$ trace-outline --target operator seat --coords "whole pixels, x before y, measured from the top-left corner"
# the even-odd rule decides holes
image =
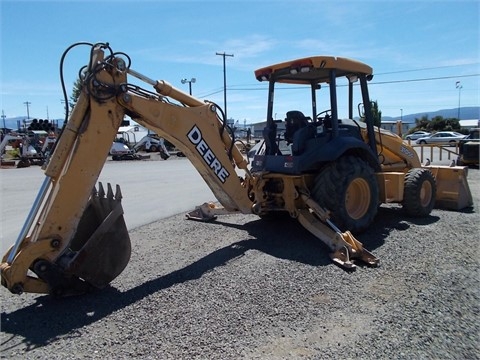
[[[292,144],[292,155],[300,155],[305,149],[307,140],[314,138],[316,133],[316,128],[313,124],[308,122],[309,118],[305,117],[303,113],[297,110],[293,110],[286,113],[286,124],[285,139],[287,142]]]
[[[285,139],[288,144],[292,143],[294,134],[300,129],[306,127],[308,124],[308,120],[301,111],[293,110],[287,112],[285,120],[286,124],[285,129]]]

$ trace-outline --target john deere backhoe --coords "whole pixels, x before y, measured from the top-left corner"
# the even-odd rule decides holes
[[[153,80],[133,70],[130,59],[125,53],[115,53],[108,44],[88,44],[91,48],[88,65],[81,71],[82,91],[45,168],[46,177],[18,238],[4,256],[1,265],[2,284],[13,293],[49,293],[60,296],[80,293],[105,286],[121,273],[129,262],[131,246],[123,215],[120,187],[105,186],[96,183],[118,129],[126,115],[176,145],[190,160],[214,193],[221,206],[210,203],[201,205],[187,215],[191,219],[207,220],[226,212],[238,212],[266,217],[287,213],[330,247],[332,261],[350,270],[357,260],[376,267],[378,259],[364,248],[352,233],[364,230],[371,224],[381,203],[401,203],[409,216],[427,216],[436,204],[443,207],[458,209],[473,204],[464,167],[422,167],[415,151],[394,134],[374,127],[367,83],[372,77],[372,69],[364,64],[350,59],[324,56],[309,57],[262,68],[254,72],[257,80],[268,82],[267,120],[263,143],[250,166],[237,147],[233,132],[227,127],[222,110],[212,102],[199,100],[175,88],[167,82]],[[287,113],[285,134],[277,131],[278,120],[274,119],[274,93],[276,84],[302,86],[308,90],[311,101],[311,117],[294,109]],[[338,119],[337,91],[345,89],[347,118],[353,119],[354,93],[359,95],[361,106],[361,121]],[[320,112],[317,96],[326,85],[326,99]],[[130,76],[139,79],[153,88],[149,90],[131,83]],[[282,149],[281,140],[289,145]]]

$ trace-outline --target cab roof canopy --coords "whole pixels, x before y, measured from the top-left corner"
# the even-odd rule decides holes
[[[280,83],[305,84],[312,84],[330,82],[330,70],[335,69],[336,73],[335,77],[340,77],[345,76],[350,78],[362,74],[366,75],[371,78],[373,71],[371,67],[358,61],[346,58],[329,56],[314,56],[303,58],[272,65],[258,69],[254,72],[255,76],[258,81],[268,81],[273,80]]]

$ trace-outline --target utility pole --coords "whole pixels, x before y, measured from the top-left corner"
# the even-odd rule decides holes
[[[5,132],[6,130],[6,125],[5,120],[6,116],[3,109],[2,110],[2,115],[1,115],[3,122],[3,126]]]
[[[30,104],[32,103],[27,101],[23,103],[26,105],[27,111],[27,121],[29,118],[29,105],[32,105]]]
[[[218,53],[217,51],[216,55],[219,55],[223,57],[223,65],[224,83],[224,107],[225,121],[227,122],[228,119],[227,114],[227,109],[226,90],[226,62],[225,60],[226,56],[232,57],[235,55],[231,54],[226,54],[225,52],[221,53]]]

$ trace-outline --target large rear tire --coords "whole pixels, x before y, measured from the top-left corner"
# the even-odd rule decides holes
[[[312,190],[312,197],[317,203],[331,212],[332,221],[343,231],[349,230],[354,233],[358,233],[367,229],[373,221],[377,213],[378,209],[379,196],[378,183],[373,169],[368,163],[361,159],[353,156],[347,156],[339,159],[329,165],[320,172],[315,179],[315,183]]]
[[[414,168],[409,170],[405,176],[404,187],[403,209],[409,216],[418,217],[426,216],[430,214],[435,204],[436,192],[436,182],[431,170],[424,168]]]

